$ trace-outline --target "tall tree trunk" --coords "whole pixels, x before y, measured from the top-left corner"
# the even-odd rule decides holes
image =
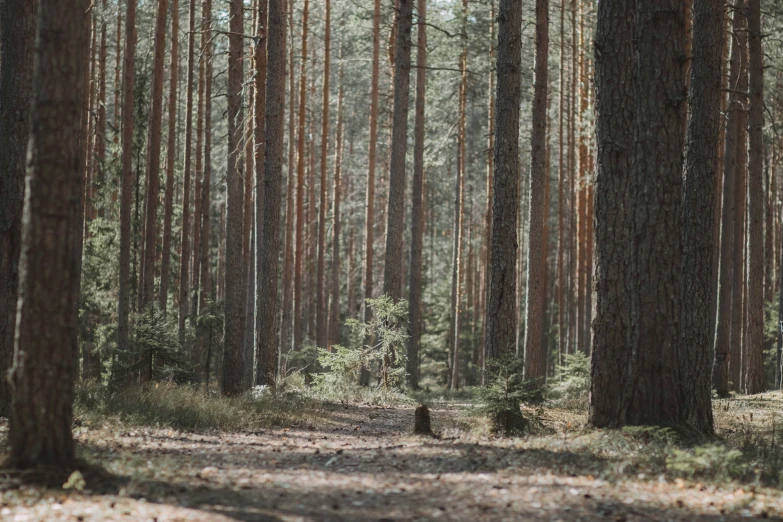
[[[177,97],[179,62],[179,0],[171,0],[172,21],[171,26],[170,71],[170,80],[167,149],[166,184],[164,202],[164,223],[163,234],[159,307],[165,314],[167,306],[171,250],[171,236],[175,172],[176,166]]]
[[[76,458],[72,432],[73,386],[78,336],[78,307],[80,286],[83,200],[80,167],[80,119],[83,107],[84,50],[86,43],[87,4],[85,0],[43,0],[37,4],[39,11],[35,49],[32,106],[30,110],[30,127],[25,200],[23,216],[14,361],[10,379],[12,398],[10,406],[9,464],[17,469],[47,466],[69,471]],[[12,20],[16,24],[24,23],[30,11],[18,10],[20,18]],[[28,37],[24,31],[11,31],[10,36],[18,35],[26,43]],[[24,71],[25,63],[19,63],[17,71]],[[10,14],[6,7],[2,15]]]
[[[302,20],[302,38],[300,72],[299,99],[298,109],[299,113],[297,132],[297,172],[296,195],[296,236],[294,252],[295,259],[294,274],[294,313],[293,326],[294,334],[293,346],[297,351],[301,346],[303,340],[305,327],[303,301],[303,285],[304,271],[303,258],[305,253],[304,234],[305,217],[304,212],[305,168],[305,137],[307,81],[307,46],[308,30],[309,0],[304,0]]]
[[[417,57],[414,141],[414,156],[411,215],[411,242],[409,284],[409,330],[410,336],[408,341],[406,371],[408,385],[414,390],[419,388],[418,362],[423,323],[422,312],[422,276],[423,268],[422,257],[424,222],[423,202],[425,117],[426,91],[426,66],[427,62],[426,47],[426,0],[418,0],[417,9]]]
[[[748,259],[747,300],[747,343],[744,351],[745,365],[744,392],[750,394],[761,393],[764,389],[763,353],[764,349],[764,245],[763,229],[764,207],[763,170],[763,72],[760,0],[748,0],[748,30],[750,99],[748,119],[749,152],[748,171],[748,229],[747,252]]]
[[[514,344],[516,315],[516,298],[512,290],[516,287],[517,202],[519,190],[519,117],[521,93],[521,3],[514,0],[500,0],[498,18],[497,76],[496,123],[495,133],[492,226],[490,249],[490,283],[487,316],[487,338],[486,357],[491,360],[509,352]]]
[[[263,189],[265,201],[263,227],[260,231],[259,264],[262,268],[259,272],[259,324],[255,382],[259,384],[274,385],[277,362],[276,322],[277,318],[278,255],[280,250],[279,229],[281,211],[280,207],[282,182],[283,140],[285,109],[286,33],[285,12],[285,0],[269,0],[268,16],[266,101],[265,106],[265,157]]]
[[[107,0],[102,0],[100,16],[100,36],[98,66],[98,83],[97,116],[95,139],[95,147],[96,177],[101,180],[102,186],[109,186],[108,171],[105,167],[106,137],[106,125],[107,117],[106,104],[107,56],[107,17],[108,13],[107,4]],[[102,217],[107,217],[105,197],[100,203],[98,214]]]
[[[154,52],[151,86],[152,87],[148,126],[148,151],[146,167],[146,200],[144,250],[142,274],[141,303],[142,308],[153,302],[154,296],[155,267],[157,256],[157,234],[158,228],[157,214],[159,198],[161,137],[165,48],[167,5],[167,0],[158,0],[156,12],[155,32],[153,48]],[[142,375],[142,379],[152,378],[148,375]]]
[[[527,257],[525,326],[524,349],[526,372],[525,379],[536,381],[532,385],[537,389],[541,389],[545,383],[547,365],[544,322],[546,306],[546,247],[548,239],[545,233],[546,220],[545,215],[548,202],[545,192],[547,173],[547,110],[549,26],[548,15],[549,4],[547,0],[536,0],[535,75],[532,115],[530,189],[528,208],[529,235]]]
[[[316,345],[323,348],[328,347],[327,314],[328,305],[325,285],[326,225],[327,190],[327,167],[329,120],[329,94],[331,19],[331,0],[324,0],[324,7],[325,26],[324,31],[324,57],[322,90],[323,94],[321,128],[320,171],[320,192],[318,226],[316,298]]]
[[[407,131],[409,99],[412,11],[413,0],[400,0],[397,18],[396,50],[394,84],[394,102],[391,147],[391,157],[389,181],[384,275],[384,293],[395,300],[402,298],[402,285],[403,233],[405,201],[406,172],[405,168],[407,145]]]
[[[734,293],[732,288],[735,269],[733,251],[735,247],[734,232],[734,222],[736,218],[734,190],[737,171],[737,156],[738,122],[739,114],[742,110],[736,95],[732,93],[726,124],[723,163],[723,183],[721,227],[720,265],[717,296],[718,300],[715,332],[713,373],[712,378],[713,385],[719,397],[729,397],[729,361],[731,342],[732,316]],[[732,39],[728,85],[735,89],[740,76],[740,46],[736,39]],[[742,22],[741,9],[735,9],[732,34],[736,35],[741,30]]]
[[[242,104],[243,60],[243,0],[231,0],[229,7],[229,34],[227,107],[228,117],[228,157],[226,177],[227,182],[226,239],[225,317],[223,370],[221,392],[226,395],[234,395],[243,391],[244,358],[243,351],[245,328],[245,269],[243,261],[243,243],[244,229],[243,216],[244,194],[241,154],[239,149],[242,137],[243,108]]]
[[[13,362],[14,341],[19,277],[19,258],[21,251],[22,212],[24,201],[24,182],[26,157],[30,126],[30,108],[33,92],[33,69],[38,1],[0,2],[0,131],[0,376],[5,376]],[[7,380],[3,377],[0,381],[0,416],[7,416],[10,402]]]
[[[566,303],[565,298],[566,282],[565,263],[566,231],[565,214],[567,209],[565,189],[567,172],[565,162],[564,150],[565,140],[564,132],[565,118],[564,120],[566,83],[565,68],[566,53],[565,48],[565,2],[561,1],[560,10],[559,71],[558,136],[558,241],[557,264],[557,291],[558,327],[558,364],[564,364],[563,355],[567,352],[566,341],[566,317],[565,313]]]
[[[731,331],[729,365],[729,378],[731,389],[737,392],[741,390],[740,383],[742,375],[742,347],[745,330],[743,316],[745,308],[745,268],[746,256],[745,249],[747,181],[747,120],[748,95],[747,0],[740,0],[735,8],[735,17],[739,16],[740,24],[735,31],[739,56],[739,76],[736,84],[732,84],[736,90],[735,95],[737,101],[736,120],[737,129],[736,138],[736,163],[733,195],[735,212],[733,221],[734,231],[733,243],[730,247],[734,265],[732,289]]]
[[[262,276],[265,266],[262,261],[263,242],[265,181],[264,159],[266,142],[265,125],[267,73],[268,7],[268,0],[259,0],[256,18],[255,33],[257,40],[254,46],[254,64],[255,68],[253,130],[256,190],[256,249],[255,282],[256,307],[255,324],[257,337],[255,343],[256,363],[250,367],[254,385],[274,384],[276,365],[277,340],[276,333],[276,311],[273,310],[272,333],[266,343],[260,339],[262,328],[266,326],[262,320],[263,285]],[[272,367],[269,371],[263,370],[264,377],[258,379],[256,367],[259,363],[258,358],[263,356],[270,358],[265,362]],[[283,28],[283,62],[282,66],[283,84],[283,91],[285,91],[285,28]],[[285,24],[285,4],[279,7],[281,11],[279,23]],[[272,377],[271,382],[265,381],[267,375]],[[278,193],[282,189],[278,185]]]
[[[616,422],[623,385],[622,379],[630,352],[631,319],[630,314],[630,294],[632,283],[629,272],[630,254],[629,245],[633,223],[630,204],[630,172],[633,144],[633,96],[635,4],[621,0],[607,0],[599,4],[595,37],[595,119],[596,162],[595,195],[596,227],[595,232],[595,276],[597,292],[591,365],[590,423],[597,427],[611,426]]]
[[[128,351],[131,278],[130,272],[131,250],[131,210],[134,180],[133,163],[133,146],[134,126],[133,97],[135,78],[136,20],[136,0],[127,0],[125,39],[122,120],[122,137],[121,141],[122,161],[120,215],[119,276],[117,349],[121,354]]]
[[[690,71],[689,111],[685,151],[685,183],[682,212],[682,255],[680,364],[682,393],[682,421],[699,432],[709,434],[713,432],[710,371],[711,357],[710,303],[712,296],[711,282],[713,246],[713,220],[715,190],[718,174],[717,165],[720,119],[721,54],[723,15],[723,0],[694,0],[692,56]]]
[[[341,196],[344,189],[342,179],[344,116],[344,85],[343,81],[344,69],[342,48],[343,48],[342,40],[339,47],[339,60],[337,122],[335,145],[333,191],[333,206],[331,286],[330,285],[331,301],[329,307],[327,348],[331,351],[333,345],[340,343],[340,314],[341,244],[341,217],[340,212]],[[340,28],[344,28],[343,23]]]
[[[375,186],[375,174],[377,158],[377,133],[380,53],[380,18],[381,4],[380,0],[375,0],[373,19],[373,44],[369,136],[368,168],[366,183],[365,218],[364,251],[364,262],[362,308],[361,318],[365,323],[370,320],[371,311],[365,300],[373,298],[373,271]]]
[[[630,198],[633,220],[634,250],[631,257],[631,351],[628,379],[625,383],[619,424],[644,425],[670,425],[679,423],[681,412],[681,400],[678,387],[679,362],[677,358],[681,258],[679,241],[671,241],[680,236],[683,131],[681,108],[684,83],[681,58],[684,44],[683,13],[678,0],[640,0],[637,7],[636,28],[636,69],[634,87],[633,155],[631,165]]]
[[[280,339],[280,352],[281,356],[292,349],[292,341],[291,332],[293,325],[293,298],[294,238],[294,227],[295,211],[294,207],[295,181],[295,128],[296,102],[294,50],[293,0],[289,0],[288,18],[290,35],[288,76],[289,84],[288,150],[286,196],[285,247],[283,260],[282,295],[282,321]]]
[[[185,320],[189,312],[189,267],[191,259],[190,240],[190,227],[191,205],[190,201],[192,162],[193,105],[194,84],[195,48],[195,22],[196,0],[190,0],[189,15],[188,46],[186,94],[186,118],[184,171],[181,238],[180,251],[180,273],[178,295],[178,336],[180,344],[184,344],[185,338]],[[196,213],[193,220],[197,219]]]

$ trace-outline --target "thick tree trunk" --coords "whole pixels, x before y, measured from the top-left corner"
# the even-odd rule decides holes
[[[548,203],[545,192],[547,173],[547,102],[548,80],[548,51],[549,41],[548,0],[536,0],[536,39],[535,76],[532,115],[530,190],[528,209],[529,236],[527,255],[525,326],[524,348],[525,362],[525,379],[534,381],[533,386],[539,390],[545,384],[547,360],[544,323],[546,306],[546,247],[548,239],[545,233],[545,214]]]
[[[593,331],[591,367],[590,424],[597,427],[611,426],[616,422],[623,385],[622,379],[630,352],[630,294],[632,281],[629,274],[630,254],[629,245],[633,223],[630,205],[630,172],[633,144],[633,97],[635,5],[631,2],[613,0],[599,3],[595,38],[596,148],[595,210],[596,214],[595,245],[596,312]]]
[[[142,308],[153,302],[154,294],[155,269],[157,256],[157,235],[158,227],[157,214],[159,198],[160,172],[160,160],[162,132],[163,92],[167,6],[167,0],[158,0],[156,12],[155,32],[153,48],[153,63],[151,84],[152,88],[151,94],[148,127],[148,150],[146,168],[146,197],[144,249],[142,274],[141,303]],[[142,379],[148,379],[149,375],[142,375]]]
[[[19,275],[19,258],[21,251],[21,237],[25,165],[30,126],[30,108],[33,92],[33,68],[38,1],[0,2],[0,48],[2,52],[0,59],[0,376],[5,376],[12,364],[13,358]],[[7,416],[10,399],[6,378],[0,378],[0,416]]]
[[[409,284],[409,332],[410,336],[408,341],[406,371],[408,385],[414,390],[419,388],[418,362],[423,323],[422,312],[422,287],[423,273],[422,252],[424,225],[423,218],[424,142],[425,134],[424,130],[426,93],[426,0],[418,0],[417,9],[417,61],[414,142],[414,156],[411,215],[411,242]]]
[[[405,200],[406,172],[407,131],[409,99],[412,11],[413,0],[400,0],[397,18],[396,50],[394,84],[394,102],[391,147],[391,156],[388,199],[383,293],[395,300],[402,298],[402,262],[404,258],[403,235]]]
[[[760,0],[748,0],[748,31],[750,100],[748,119],[749,152],[748,171],[748,229],[747,252],[748,259],[747,280],[747,342],[744,349],[745,365],[744,392],[750,394],[761,393],[764,389],[763,351],[764,347],[764,244],[763,229],[764,207],[763,170],[763,72]]]
[[[42,0],[38,5],[39,12],[35,50],[32,106],[30,110],[30,134],[22,231],[22,246],[19,267],[20,274],[14,361],[10,381],[12,396],[9,419],[10,466],[17,468],[54,467],[66,470],[74,463],[75,453],[72,431],[73,386],[78,338],[78,308],[80,287],[83,197],[79,163],[80,153],[80,118],[83,107],[83,83],[86,12],[86,0]],[[18,35],[26,42],[25,32]],[[14,23],[26,21],[23,16]]]
[[[679,350],[682,394],[682,421],[699,432],[709,434],[713,432],[710,371],[711,357],[710,302],[712,298],[711,277],[712,272],[714,207],[715,187],[718,175],[717,165],[720,119],[721,54],[723,15],[723,0],[694,0],[692,58],[690,73],[689,109],[685,153],[685,183],[682,213],[682,275],[681,290],[682,302],[680,323],[681,333]]]
[[[631,258],[631,348],[628,379],[624,385],[624,393],[618,424],[645,425],[670,425],[679,423],[682,409],[679,392],[678,329],[680,306],[680,279],[681,261],[679,240],[671,241],[680,236],[683,130],[681,115],[684,87],[681,58],[684,44],[683,13],[678,0],[640,0],[637,7],[636,28],[636,70],[634,88],[633,154],[631,167],[630,200],[632,208],[634,247]]]
[[[166,314],[168,295],[171,248],[171,236],[176,158],[177,103],[177,95],[179,64],[179,0],[171,0],[172,21],[171,26],[170,71],[170,79],[167,148],[166,183],[164,201],[164,222],[162,246],[161,274],[159,300],[159,308]]]
[[[500,0],[498,18],[496,123],[495,134],[492,224],[492,234],[490,244],[490,283],[487,314],[487,358],[492,359],[510,352],[514,344],[516,316],[516,300],[514,291],[516,284],[517,232],[517,202],[519,190],[519,117],[521,90],[521,3],[514,0]]]
[[[226,254],[224,354],[221,391],[225,395],[234,395],[243,391],[244,358],[243,351],[245,328],[245,271],[243,261],[243,245],[244,225],[243,221],[244,193],[241,154],[239,148],[242,137],[243,110],[242,105],[243,55],[243,0],[231,0],[229,7],[229,34],[227,107],[228,117],[228,156],[226,177],[227,181],[226,238]]]
[[[135,78],[136,21],[136,0],[127,0],[127,11],[126,18],[124,62],[122,123],[122,137],[121,141],[122,161],[120,215],[119,275],[117,348],[120,353],[128,352],[131,279],[130,271],[131,251],[131,209],[134,183],[133,160],[133,146],[134,124],[133,97]]]
[[[282,182],[283,140],[285,108],[286,35],[285,0],[269,0],[267,39],[267,71],[265,117],[265,158],[263,188],[265,202],[264,206],[263,227],[260,232],[259,251],[259,304],[259,324],[255,379],[256,385],[274,385],[277,366],[277,348],[276,327],[277,313],[278,256],[280,248],[279,229],[281,211],[280,207]]]
[[[737,171],[737,147],[739,114],[742,110],[735,95],[732,95],[726,124],[723,163],[723,183],[719,271],[717,298],[717,312],[715,332],[713,373],[712,378],[713,385],[719,397],[729,397],[729,359],[731,343],[732,315],[734,293],[732,288],[735,269],[733,252],[735,247],[734,232],[735,210],[735,198],[733,193]],[[740,75],[740,47],[737,40],[733,37],[730,59],[728,85],[736,86]],[[740,31],[743,22],[740,8],[734,10],[733,31],[735,35]]]
[[[196,0],[190,0],[189,17],[188,50],[186,91],[186,117],[184,171],[181,238],[180,251],[180,274],[178,294],[178,336],[180,344],[184,344],[185,338],[185,321],[189,311],[189,269],[192,255],[190,241],[191,193],[193,115],[194,76],[195,56],[195,22]],[[194,221],[197,219],[194,213]]]

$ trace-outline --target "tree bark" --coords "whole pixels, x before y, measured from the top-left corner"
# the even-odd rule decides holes
[[[280,248],[279,229],[281,211],[280,207],[282,182],[283,139],[285,112],[286,33],[285,0],[269,0],[267,34],[267,71],[265,117],[264,198],[264,215],[259,252],[259,298],[259,325],[255,385],[274,385],[277,366],[277,349],[276,328],[277,312],[278,256]]]
[[[640,0],[637,7],[636,28],[636,67],[634,91],[633,155],[631,165],[630,199],[632,210],[634,244],[631,259],[631,348],[628,379],[624,385],[624,395],[618,424],[645,425],[670,425],[679,423],[682,408],[679,393],[678,331],[677,326],[680,310],[680,226],[683,134],[681,106],[684,101],[684,80],[681,60],[684,43],[684,15],[679,0]]]
[[[334,163],[333,196],[333,211],[331,284],[330,288],[331,300],[329,307],[328,330],[327,349],[331,351],[333,345],[340,343],[340,290],[341,268],[341,220],[340,209],[343,186],[342,176],[344,117],[344,85],[343,81],[344,71],[342,48],[341,40],[339,51],[339,61],[337,122]]]
[[[10,381],[12,396],[10,407],[9,464],[14,468],[53,467],[65,470],[75,462],[75,452],[72,431],[73,386],[78,338],[78,316],[82,246],[83,181],[80,174],[80,118],[83,107],[84,50],[86,43],[87,4],[85,0],[42,0],[38,5],[38,17],[26,182],[26,191],[23,215],[14,361]],[[17,24],[26,20],[22,17],[13,21]],[[18,35],[26,41],[25,32]]]
[[[417,58],[414,139],[414,156],[411,215],[411,242],[409,284],[409,334],[406,369],[408,385],[414,390],[419,388],[418,362],[423,323],[422,312],[422,297],[423,263],[422,257],[424,222],[423,201],[425,118],[426,92],[426,66],[427,62],[426,45],[426,0],[418,0],[417,9]]]
[[[323,348],[328,348],[328,311],[325,271],[326,239],[327,175],[327,163],[329,131],[329,88],[331,37],[331,0],[324,0],[324,59],[322,92],[323,93],[321,127],[320,172],[320,194],[318,228],[317,274],[316,289],[316,345]]]
[[[514,0],[499,0],[498,23],[496,123],[495,133],[492,223],[492,233],[490,245],[490,283],[487,316],[487,359],[493,359],[509,352],[514,346],[516,314],[515,288],[516,284],[517,232],[517,202],[519,190],[519,111],[521,92],[521,3]]]
[[[688,107],[688,120],[685,150],[685,182],[682,211],[682,275],[681,290],[682,302],[680,323],[681,333],[679,352],[682,392],[682,422],[699,432],[710,435],[713,431],[710,371],[711,359],[710,302],[712,298],[711,277],[712,272],[714,207],[715,187],[718,175],[717,164],[720,120],[722,27],[723,23],[723,0],[694,0],[692,55]]]
[[[763,230],[764,210],[763,167],[763,65],[760,4],[760,0],[748,0],[748,32],[750,99],[748,119],[749,152],[748,171],[748,229],[747,252],[748,261],[747,290],[747,342],[744,349],[745,365],[744,391],[748,394],[755,394],[764,391],[764,373],[763,364],[764,338],[764,243]]]
[[[724,398],[729,396],[729,359],[731,343],[732,315],[734,293],[732,288],[735,269],[733,251],[735,247],[734,232],[735,210],[735,198],[733,193],[737,171],[737,158],[738,118],[742,109],[735,95],[731,95],[726,122],[723,163],[723,183],[719,270],[717,314],[715,332],[713,373],[712,378],[713,385],[719,397]],[[740,47],[736,39],[732,39],[728,85],[735,89],[740,75]],[[735,9],[732,34],[736,35],[741,29],[742,23],[741,9]]]
[[[530,385],[539,390],[545,385],[547,360],[544,325],[546,305],[546,247],[548,239],[545,233],[546,220],[545,215],[548,202],[545,192],[547,177],[547,110],[549,25],[548,14],[549,4],[548,0],[536,0],[535,76],[532,115],[530,190],[528,209],[529,235],[527,257],[526,294],[524,352],[525,358],[525,379],[535,381]]]
[[[305,254],[304,233],[305,218],[304,213],[305,172],[305,137],[307,81],[307,46],[308,30],[309,0],[304,0],[302,20],[302,38],[300,72],[299,99],[298,109],[299,113],[297,132],[297,172],[296,195],[296,236],[294,252],[295,259],[294,274],[294,290],[293,349],[298,350],[301,346],[304,336],[305,327],[303,301],[303,259]]]
[[[404,259],[403,236],[406,176],[407,131],[409,99],[412,11],[413,0],[400,0],[397,16],[396,52],[394,82],[394,100],[387,216],[384,280],[384,293],[395,300],[402,298],[402,259]]]
[[[235,395],[243,391],[244,358],[243,351],[245,328],[245,273],[243,259],[243,245],[244,225],[243,221],[244,193],[241,154],[239,148],[242,136],[243,109],[242,102],[243,63],[242,59],[243,49],[243,0],[231,0],[229,7],[229,34],[227,107],[228,117],[228,156],[226,176],[227,183],[226,238],[225,317],[223,370],[221,391],[225,395]]]
[[[21,251],[22,212],[24,203],[24,187],[25,165],[30,125],[30,107],[33,94],[33,69],[38,0],[0,3],[0,126],[0,376],[6,375],[13,361],[19,277],[19,258]],[[7,380],[3,377],[0,381],[0,416],[7,416],[10,398]]]
[[[191,202],[190,198],[191,186],[192,158],[193,108],[195,52],[195,22],[196,0],[190,0],[189,17],[187,72],[186,91],[186,120],[184,170],[181,237],[180,254],[180,274],[178,294],[178,336],[180,344],[184,344],[185,338],[185,321],[189,311],[189,267],[191,259],[190,230]],[[194,222],[197,217],[194,213]]]
[[[142,309],[153,302],[154,296],[155,266],[157,257],[157,212],[159,199],[161,136],[163,101],[163,91],[167,2],[166,0],[158,0],[157,4],[153,53],[154,53],[151,86],[152,86],[148,126],[148,151],[146,167],[146,204],[143,266],[142,272],[141,305]],[[142,379],[151,377],[142,375]]]
[[[176,166],[177,95],[179,62],[179,0],[171,0],[171,11],[172,15],[171,30],[170,69],[170,79],[167,149],[166,183],[164,201],[164,221],[162,250],[161,273],[159,300],[159,307],[165,314],[167,306],[171,250],[171,236],[175,172]]]
[[[131,250],[131,209],[135,176],[133,170],[133,144],[134,126],[133,97],[135,78],[136,20],[136,0],[127,0],[125,38],[123,92],[122,125],[122,136],[121,140],[122,160],[120,216],[119,277],[118,308],[118,352],[128,352],[131,278],[130,272]]]

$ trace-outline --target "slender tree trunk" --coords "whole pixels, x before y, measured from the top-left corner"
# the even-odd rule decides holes
[[[243,351],[245,328],[245,273],[243,259],[243,244],[244,230],[243,215],[244,193],[241,154],[239,149],[242,136],[243,113],[241,96],[243,77],[243,43],[242,39],[243,27],[243,0],[231,0],[229,7],[229,34],[227,110],[228,116],[228,159],[226,177],[227,183],[226,238],[226,255],[224,355],[221,392],[226,395],[234,395],[243,391],[244,358]]]
[[[333,198],[332,253],[331,280],[331,302],[329,308],[327,348],[331,351],[333,345],[340,343],[340,314],[341,238],[341,218],[340,213],[341,195],[343,191],[342,173],[343,153],[344,109],[343,59],[342,48],[342,40],[339,47],[339,61],[337,123],[334,162]],[[340,28],[344,28],[343,23]]]
[[[294,207],[295,181],[295,137],[296,91],[294,54],[293,0],[289,0],[288,18],[290,31],[289,60],[288,78],[289,82],[288,152],[286,193],[285,248],[283,265],[282,292],[282,318],[280,346],[281,362],[282,364],[282,355],[292,349],[292,343],[291,330],[293,326],[293,287],[294,249],[294,225],[295,211]],[[283,370],[279,374],[284,375]]]
[[[671,425],[680,422],[682,405],[679,390],[677,350],[680,306],[680,278],[681,262],[679,241],[671,241],[680,235],[683,131],[681,108],[684,83],[681,58],[684,44],[683,13],[678,0],[640,0],[637,7],[636,28],[636,69],[634,87],[633,155],[631,165],[630,198],[633,220],[634,253],[631,257],[631,312],[632,316],[631,351],[628,379],[625,383],[619,424],[646,425]]]
[[[546,377],[546,346],[544,342],[544,324],[546,305],[546,247],[548,239],[545,233],[545,214],[548,203],[545,192],[547,172],[547,102],[548,80],[548,51],[549,41],[548,0],[536,0],[535,76],[532,115],[530,190],[528,209],[529,236],[527,255],[525,324],[524,350],[526,367],[525,379],[536,381],[533,385],[537,390],[544,386]]]
[[[388,201],[384,277],[384,293],[395,300],[402,298],[402,286],[403,232],[404,221],[406,174],[405,168],[407,145],[407,130],[409,99],[412,12],[413,0],[400,0],[397,18],[396,50],[394,84],[394,100]],[[462,0],[465,7],[466,0]]]
[[[189,15],[188,50],[187,66],[185,150],[181,239],[180,252],[180,271],[178,301],[178,336],[180,344],[184,344],[185,338],[185,320],[189,312],[189,267],[191,259],[190,240],[190,227],[191,205],[190,201],[192,162],[193,105],[194,84],[195,46],[195,22],[196,0],[190,0]],[[197,218],[194,213],[194,222]]]
[[[497,74],[496,126],[495,131],[492,230],[490,246],[490,283],[487,316],[487,358],[496,358],[510,351],[514,343],[516,315],[516,302],[513,290],[516,286],[516,243],[517,203],[519,188],[519,117],[521,90],[521,24],[522,10],[521,3],[514,0],[500,0],[498,18]]]
[[[157,214],[159,197],[161,136],[163,101],[164,66],[167,6],[166,0],[159,0],[157,4],[153,53],[154,53],[151,86],[152,86],[148,126],[148,151],[146,167],[146,206],[145,219],[144,250],[142,274],[141,303],[142,308],[153,302],[154,293],[155,270],[157,255]],[[143,380],[152,377],[148,375],[142,375]]]
[[[409,285],[409,330],[410,336],[408,341],[406,371],[408,385],[414,390],[419,388],[418,362],[423,323],[422,310],[422,282],[423,268],[422,257],[424,222],[423,201],[425,118],[426,90],[426,69],[427,59],[426,50],[426,0],[418,0],[417,9],[417,59],[414,139],[414,156],[411,216],[411,243]]]
[[[105,167],[106,137],[106,125],[107,117],[106,104],[107,56],[107,0],[102,0],[100,16],[100,39],[98,65],[99,69],[98,76],[97,125],[95,136],[95,147],[96,177],[99,178],[104,186],[108,186],[109,179],[107,178],[108,171]],[[106,201],[105,198],[100,202],[100,207],[98,210],[99,217],[106,217]]]
[[[286,28],[285,17],[285,0],[269,0],[267,52],[267,71],[265,117],[264,198],[264,215],[259,254],[260,260],[259,265],[264,268],[259,271],[259,318],[258,347],[255,380],[257,384],[274,385],[277,362],[277,346],[276,335],[278,271],[280,208],[282,181],[283,141],[285,110]]]
[[[122,164],[120,214],[119,277],[118,310],[118,350],[121,354],[128,351],[131,279],[130,272],[131,250],[131,216],[132,194],[134,182],[134,173],[132,167],[134,124],[133,97],[135,78],[136,21],[136,0],[127,0],[127,7],[125,37],[122,121]]]
[[[365,219],[363,292],[361,317],[364,322],[370,321],[371,310],[365,301],[373,297],[373,265],[374,231],[375,178],[377,146],[377,130],[379,82],[380,46],[380,18],[381,4],[380,0],[375,0],[373,20],[373,48],[371,86],[368,165],[366,184]]]
[[[735,31],[739,56],[739,75],[735,87],[736,91],[734,95],[737,101],[736,120],[737,129],[736,136],[736,163],[733,195],[735,212],[733,221],[734,231],[733,243],[730,247],[734,267],[732,285],[731,335],[730,339],[729,378],[732,390],[741,391],[740,381],[742,376],[742,347],[745,330],[743,317],[745,306],[745,251],[747,171],[747,143],[748,71],[747,26],[747,0],[740,0],[735,9],[735,17],[739,16],[739,24]]]
[[[175,172],[176,166],[177,97],[179,62],[179,0],[171,0],[171,11],[172,15],[171,32],[170,67],[170,80],[167,149],[166,183],[164,205],[164,219],[159,307],[165,314],[167,306],[171,250],[171,236]]]
[[[260,337],[262,330],[266,325],[262,322],[263,285],[262,278],[265,267],[262,261],[264,220],[265,177],[264,160],[266,142],[265,123],[267,71],[268,19],[268,0],[259,0],[255,29],[257,41],[254,45],[254,65],[255,65],[253,130],[256,190],[256,258],[255,273],[256,339],[254,348],[256,355],[256,362],[251,368],[254,385],[273,385],[276,374],[277,336],[276,325],[277,315],[273,309],[272,333],[265,342]],[[271,365],[269,370],[263,370],[264,378],[258,378],[256,369],[260,357],[267,357],[266,365]],[[284,26],[282,46],[284,55],[282,67],[283,81],[283,91],[285,91],[285,28]],[[285,15],[285,4],[278,6],[282,13],[279,23],[286,24]],[[266,376],[272,376],[271,382],[267,382]]]
[[[304,272],[303,258],[305,253],[304,234],[305,217],[304,212],[305,168],[305,145],[307,58],[308,19],[309,13],[309,0],[304,0],[302,20],[302,38],[300,72],[299,99],[298,109],[299,113],[297,135],[297,173],[296,196],[296,236],[294,252],[295,257],[294,276],[294,313],[293,326],[294,334],[293,347],[297,350],[301,347],[306,323],[303,316],[303,282]]]
[[[701,433],[710,434],[714,431],[711,402],[710,359],[710,333],[711,267],[713,251],[713,221],[715,186],[718,176],[717,165],[720,119],[721,52],[723,16],[723,0],[694,0],[692,59],[690,73],[689,111],[685,151],[685,183],[682,213],[682,255],[680,364],[682,395],[682,421]]]
[[[34,1],[0,2],[0,237],[0,375],[5,376],[13,363],[14,343],[19,276],[19,257],[21,253],[22,213],[24,202],[24,181],[30,125],[30,107],[33,94],[33,69],[38,2]],[[7,380],[3,377],[0,381],[0,416],[7,416],[10,402]]]
[[[566,339],[566,316],[565,312],[566,304],[565,297],[566,283],[565,262],[566,232],[565,213],[567,209],[565,198],[566,170],[564,151],[565,139],[564,132],[565,118],[564,120],[566,83],[565,68],[566,53],[565,48],[565,2],[561,1],[560,12],[559,71],[559,88],[558,127],[558,241],[557,264],[557,278],[558,340],[559,364],[564,364],[563,355],[567,352]]]
[[[68,472],[76,459],[72,433],[73,387],[78,337],[78,307],[80,286],[83,200],[80,167],[80,119],[83,107],[84,48],[86,44],[87,5],[85,0],[42,0],[38,5],[39,12],[35,50],[32,106],[30,110],[30,131],[22,237],[14,361],[10,379],[12,398],[10,405],[9,465],[16,468],[53,467]],[[24,23],[30,11],[19,10],[15,24]],[[12,31],[9,36],[16,34],[26,42],[28,37],[24,31]],[[2,15],[10,14],[6,6]],[[3,25],[3,35],[9,26]]]
[[[763,228],[764,210],[763,169],[763,72],[760,0],[748,0],[748,28],[750,104],[748,118],[749,153],[748,172],[748,229],[747,252],[748,259],[747,300],[747,342],[744,352],[745,360],[744,392],[750,394],[761,393],[764,389],[763,353],[764,349],[764,248]]]
[[[717,294],[718,298],[714,348],[714,357],[712,383],[719,397],[729,397],[729,359],[731,343],[732,315],[734,293],[732,288],[735,269],[733,251],[735,247],[734,232],[734,222],[736,218],[735,199],[733,192],[737,171],[737,156],[738,120],[741,109],[735,94],[732,94],[726,124],[723,163],[723,182],[719,281]],[[740,76],[740,47],[736,39],[732,39],[728,85],[735,89]],[[736,35],[742,27],[741,10],[735,8],[732,33]]]
[[[316,345],[324,348],[328,347],[328,311],[325,270],[326,239],[327,175],[327,164],[329,129],[329,94],[331,19],[331,0],[324,0],[324,58],[322,91],[323,95],[321,127],[320,170],[320,189],[318,227],[316,296]]]

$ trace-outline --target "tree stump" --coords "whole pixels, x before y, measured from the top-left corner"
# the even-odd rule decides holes
[[[427,435],[431,436],[434,435],[431,428],[430,415],[428,407],[425,405],[419,405],[415,411],[414,430],[414,434],[421,435]]]

